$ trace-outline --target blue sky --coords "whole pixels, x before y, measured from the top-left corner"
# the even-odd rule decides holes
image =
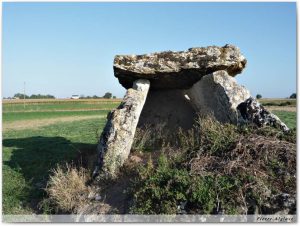
[[[140,54],[168,50],[185,50],[191,47],[232,44],[238,46],[248,61],[246,69],[236,77],[239,83],[245,85],[254,96],[258,93],[265,97],[287,97],[296,91],[296,3],[172,3],[48,3],[3,3],[2,47],[3,46],[2,96],[7,97],[23,91],[23,83],[26,82],[26,94],[51,94],[62,98],[77,94],[102,96],[108,90],[118,97],[122,97],[125,92],[113,74],[113,59],[116,54]]]

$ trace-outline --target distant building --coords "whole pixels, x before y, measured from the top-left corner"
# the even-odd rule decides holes
[[[71,99],[79,99],[81,97],[78,95],[73,95],[72,94]]]

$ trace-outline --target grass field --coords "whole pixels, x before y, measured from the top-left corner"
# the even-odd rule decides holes
[[[95,151],[98,138],[105,124],[107,114],[109,110],[118,106],[120,100],[112,101],[101,100],[55,101],[48,101],[44,100],[35,102],[31,101],[26,102],[24,108],[24,103],[20,101],[13,102],[9,101],[3,103],[3,150],[2,154],[3,162],[3,210],[4,214],[22,214],[41,213],[38,204],[46,194],[43,189],[46,185],[50,172],[57,164],[67,162],[76,161],[83,153],[92,155]],[[276,111],[275,113],[285,122],[291,127],[296,127],[296,112]]]
[[[114,108],[119,104],[119,100],[115,101],[93,101],[89,100],[85,101],[81,101],[50,102],[46,101],[37,103],[36,102],[26,103],[24,108],[23,102],[15,103],[3,103],[3,151],[2,155],[3,159],[3,210],[5,214],[24,214],[39,213],[38,203],[41,201],[45,194],[43,189],[47,182],[50,170],[60,163],[75,161],[83,152],[90,153],[95,152],[97,141],[106,120],[106,116],[110,109]]]

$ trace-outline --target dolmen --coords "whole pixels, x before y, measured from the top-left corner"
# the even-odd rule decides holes
[[[98,157],[94,177],[101,170],[106,176],[112,178],[116,177],[119,168],[124,164],[130,153],[137,127],[141,128],[146,125],[154,127],[158,125],[171,132],[181,128],[185,130],[191,129],[198,114],[212,114],[215,119],[223,123],[237,124],[242,123],[253,123],[259,126],[268,125],[278,127],[284,131],[290,130],[279,118],[261,106],[245,87],[238,84],[234,77],[242,72],[246,65],[247,61],[238,48],[228,44],[222,47],[214,46],[195,48],[177,52],[170,51],[141,55],[116,55],[114,61],[114,74],[118,79],[120,84],[128,90],[119,106],[108,114],[106,125],[101,135],[97,149]]]

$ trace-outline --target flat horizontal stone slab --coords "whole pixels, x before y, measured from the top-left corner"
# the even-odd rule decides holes
[[[170,51],[141,55],[117,55],[114,60],[114,73],[123,87],[128,88],[132,87],[134,81],[138,79],[146,79],[150,81],[151,85],[151,89],[186,89],[190,87],[204,76],[220,70],[224,70],[231,76],[241,73],[245,67],[247,61],[238,48],[232,45],[226,45],[223,47],[212,46],[196,48],[192,48],[187,51],[182,51],[176,52]]]

